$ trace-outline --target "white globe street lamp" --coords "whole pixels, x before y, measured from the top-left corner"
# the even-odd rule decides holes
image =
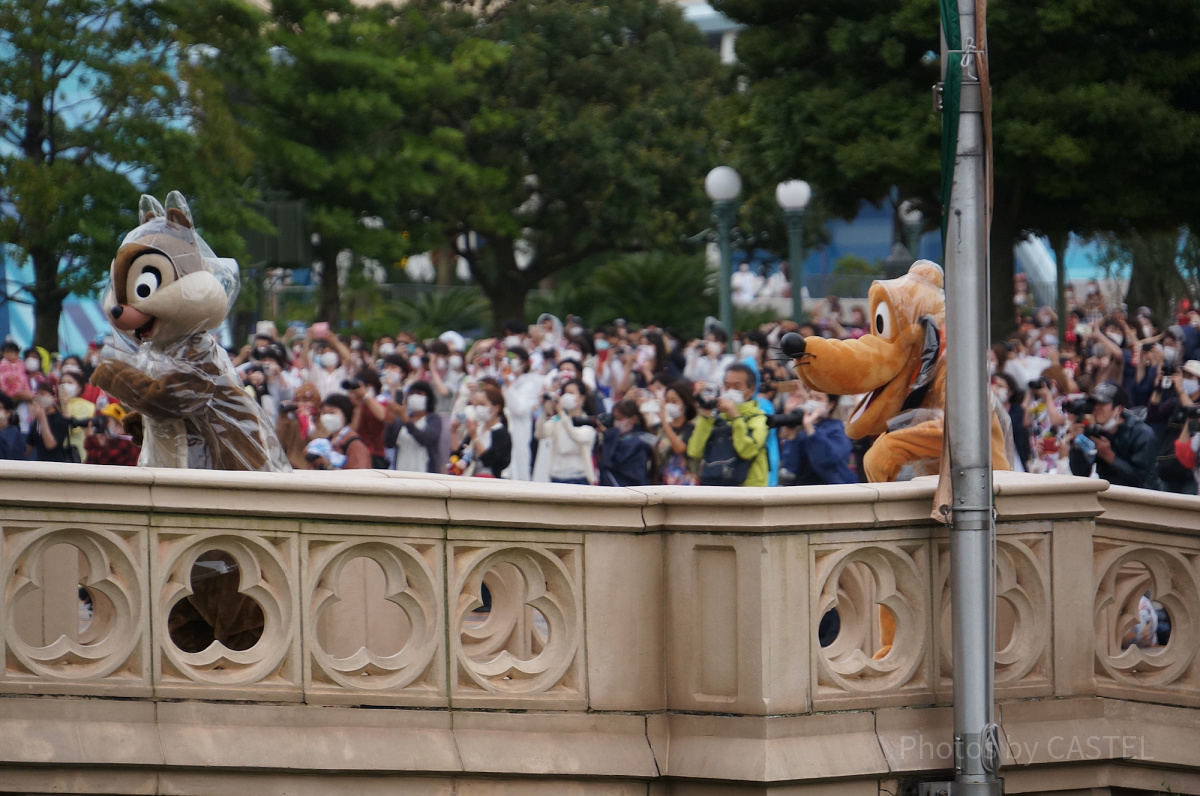
[[[737,211],[737,200],[742,188],[742,181],[736,170],[727,166],[718,166],[710,171],[705,179],[705,191],[713,203],[713,218],[717,228],[720,253],[719,288],[719,314],[726,336],[727,350],[732,352],[734,343],[733,314],[731,290],[732,256],[730,234]]]
[[[805,180],[788,180],[778,184],[776,191],[776,200],[783,212],[789,243],[789,270],[791,281],[793,320],[798,324],[803,322],[803,228],[805,211],[813,193],[810,186]]]

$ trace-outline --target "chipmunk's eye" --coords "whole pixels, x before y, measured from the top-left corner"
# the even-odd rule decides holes
[[[135,286],[135,292],[139,297],[144,299],[149,297],[161,284],[161,274],[158,269],[152,266],[147,266],[136,281]]]

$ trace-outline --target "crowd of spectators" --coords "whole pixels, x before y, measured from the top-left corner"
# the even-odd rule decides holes
[[[689,339],[650,322],[638,328],[621,321],[588,330],[578,318],[544,315],[533,325],[510,320],[499,336],[470,341],[454,330],[423,341],[404,331],[370,340],[353,333],[340,337],[322,323],[279,330],[270,322],[261,323],[253,340],[239,352],[230,352],[247,391],[273,425],[294,469],[385,469],[546,482],[619,486],[658,484],[753,486],[852,483],[862,479],[862,457],[872,440],[848,440],[843,424],[858,398],[806,391],[778,347],[786,332],[850,338],[864,334],[864,304],[830,297],[802,327],[785,320],[738,333],[731,344],[723,327],[710,321],[701,338]],[[1018,471],[1100,476],[1114,483],[1195,495],[1200,409],[1200,312],[1188,309],[1168,319],[1106,306],[1097,289],[1069,309],[1063,341],[1056,334],[1057,319],[1050,307],[1029,308],[1016,331],[987,352],[992,395],[1011,415]],[[131,465],[137,462],[141,421],[87,382],[100,354],[93,345],[84,356],[58,357],[5,342],[0,363],[0,458]]]

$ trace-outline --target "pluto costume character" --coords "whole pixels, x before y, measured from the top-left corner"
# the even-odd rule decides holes
[[[853,341],[786,335],[780,344],[785,355],[792,358],[800,381],[808,388],[835,395],[864,395],[845,426],[850,438],[879,435],[864,459],[866,475],[870,482],[894,481],[905,464],[913,464],[920,474],[936,473],[942,450],[945,397],[945,362],[943,270],[928,260],[919,260],[900,278],[874,282],[869,290],[870,332]],[[1006,412],[993,410],[992,433],[993,469],[1010,470],[1011,432]]]
[[[246,393],[229,357],[209,331],[221,325],[235,300],[239,284],[236,262],[217,258],[195,231],[190,210],[180,192],[169,193],[165,208],[154,198],[143,194],[139,207],[139,226],[125,237],[110,268],[110,283],[102,303],[115,331],[132,351],[104,350],[105,361],[93,372],[92,383],[145,417],[145,437],[139,465],[198,469],[288,471],[291,467],[258,405]]]
[[[941,267],[927,260],[917,260],[903,277],[873,283],[869,291],[870,332],[855,340],[837,340],[788,334],[780,342],[784,354],[792,358],[800,381],[808,388],[835,395],[863,394],[844,430],[852,438],[879,435],[864,458],[865,475],[870,482],[894,481],[907,463],[920,474],[936,474],[943,451],[945,392],[944,281]],[[1007,413],[993,400],[992,425],[992,463],[995,470],[1011,470],[1012,444],[1011,426]],[[880,646],[872,658],[881,659],[890,652],[896,628],[892,613],[880,606]]]

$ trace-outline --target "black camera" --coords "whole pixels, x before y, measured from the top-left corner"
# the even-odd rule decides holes
[[[556,400],[553,394],[548,392],[544,392],[541,396],[542,402],[547,403],[551,403]]]
[[[1039,378],[1032,380],[1028,382],[1028,389],[1031,391],[1035,391],[1044,389],[1048,387],[1048,381],[1044,378],[1039,377]]]
[[[362,382],[356,378],[349,378],[351,379],[346,379],[341,382],[341,388],[346,391],[351,391],[362,387]]]
[[[284,413],[289,413],[297,411],[298,407],[297,403],[291,402],[284,402],[279,405],[278,410]]]
[[[1191,419],[1200,419],[1200,404],[1194,404],[1181,410],[1185,417]]]
[[[1098,437],[1109,438],[1110,434],[1099,426],[1092,424],[1086,424],[1084,427],[1082,432],[1083,436],[1092,437]]]
[[[1179,369],[1177,365],[1172,363],[1163,363],[1160,368],[1160,375],[1163,377],[1173,376]]]
[[[606,428],[612,428],[614,424],[614,419],[612,413],[606,413],[597,415],[592,419],[595,424],[603,426]]]
[[[705,411],[712,411],[716,409],[719,399],[719,395],[714,391],[710,389],[705,389],[696,395],[695,400],[697,407]]]
[[[1064,403],[1063,410],[1072,415],[1078,420],[1082,420],[1085,415],[1093,413],[1095,406],[1095,400],[1089,396],[1073,399]]]
[[[788,428],[802,426],[804,418],[804,413],[803,409],[798,409],[791,412],[771,415],[767,417],[767,424],[768,428]]]

